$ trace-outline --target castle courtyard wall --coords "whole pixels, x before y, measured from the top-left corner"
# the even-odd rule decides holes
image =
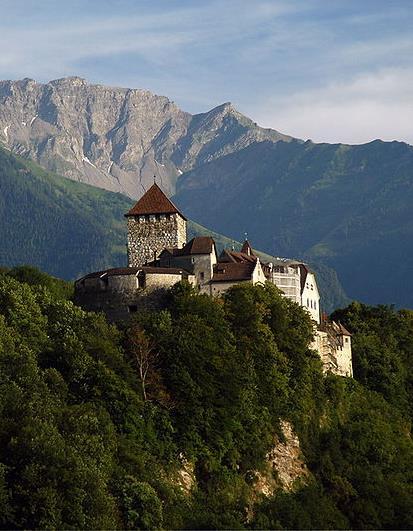
[[[136,311],[144,309],[159,309],[165,306],[165,299],[168,289],[183,279],[183,274],[171,274],[149,273],[139,278],[137,274],[105,276],[82,279],[76,283],[75,296],[75,303],[87,311],[103,312],[111,322],[127,321]],[[186,278],[191,284],[195,284],[195,278],[192,274]]]

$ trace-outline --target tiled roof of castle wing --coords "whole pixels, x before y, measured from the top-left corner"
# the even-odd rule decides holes
[[[258,258],[254,255],[250,255],[246,253],[242,252],[240,252],[230,251],[230,254],[234,257],[235,261],[240,262],[248,262],[255,263],[257,259]]]
[[[186,220],[186,218],[165,194],[155,182],[151,187],[125,215],[126,217],[130,216],[134,216],[156,214],[174,214],[176,213]]]
[[[212,282],[234,281],[251,280],[252,274],[255,268],[255,264],[250,262],[242,262],[238,263],[232,262],[219,262],[214,267],[214,272]]]
[[[203,254],[210,254],[215,248],[215,243],[212,237],[198,236],[189,241],[184,247],[180,248],[176,247],[172,248],[166,248],[161,252],[161,256],[168,254],[174,256],[185,256]]]
[[[202,254],[209,254],[213,251],[214,247],[214,241],[212,237],[206,236],[198,236],[189,241],[182,249],[179,249],[173,254],[185,256],[187,255]]]

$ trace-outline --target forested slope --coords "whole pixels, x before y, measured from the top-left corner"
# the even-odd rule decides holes
[[[89,272],[106,268],[126,265],[126,224],[124,216],[134,202],[125,196],[69,180],[44,170],[34,163],[18,157],[0,148],[0,266],[13,266],[23,264],[34,265],[51,274],[66,279],[74,279]],[[347,299],[333,269],[324,267],[317,269],[325,307],[330,310],[346,303]],[[214,237],[219,251],[224,247],[231,247],[234,242],[221,234],[211,231],[196,223],[188,221],[188,239],[198,235],[210,235]],[[272,259],[266,255],[266,260]]]
[[[320,359],[307,347],[313,330],[308,316],[303,309],[280,296],[274,286],[240,286],[230,289],[222,302],[197,293],[184,283],[172,288],[167,307],[161,312],[139,314],[129,327],[121,330],[107,324],[102,316],[87,313],[69,303],[64,286],[27,270],[14,270],[0,274],[0,524],[2,528],[111,528],[132,529],[255,528],[404,529],[413,527],[413,446],[411,435],[413,312],[354,304],[336,315],[353,331],[355,380],[322,375]],[[265,496],[257,478],[266,471],[266,455],[281,435],[280,420],[290,422],[298,435],[308,473],[289,491],[283,490],[275,471],[272,478],[275,488]]]
[[[322,263],[336,270],[347,294],[352,298],[371,303],[393,303],[399,306],[413,307],[413,291],[410,281],[410,272],[413,267],[413,146],[400,142],[383,142],[378,140],[364,145],[322,144],[290,142],[257,143],[184,174],[178,181],[178,192],[174,200],[192,219],[219,232],[225,227],[227,236],[236,236],[240,230],[246,231],[256,246],[274,255],[299,257],[315,263]]]

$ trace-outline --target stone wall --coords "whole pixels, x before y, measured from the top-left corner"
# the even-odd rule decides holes
[[[330,372],[337,375],[351,377],[353,376],[352,363],[352,357],[351,338],[338,332],[338,328],[333,322],[329,329],[329,333],[323,330],[315,330],[314,339],[310,347],[318,352],[323,364],[323,371],[326,373]]]
[[[180,256],[173,256],[167,255],[160,259],[160,267],[168,267],[181,268],[195,275],[197,284],[198,286],[202,286],[210,281],[213,275],[213,267],[217,262],[215,250],[214,250],[209,254],[196,254]],[[207,291],[209,294],[210,290],[208,287]]]
[[[109,276],[105,279],[97,277],[82,279],[75,283],[75,303],[87,311],[103,312],[111,322],[118,322],[127,321],[133,314],[142,309],[162,309],[165,304],[165,297],[169,288],[184,278],[194,285],[195,277],[190,275],[150,273],[138,278],[136,274]]]
[[[352,358],[352,353],[351,340],[350,336],[344,335],[342,344],[338,350],[336,354],[338,369],[338,375],[353,377]]]
[[[178,214],[161,214],[159,215],[133,216],[128,216],[128,263],[129,267],[138,267],[143,265],[158,258],[161,251],[167,247],[177,247],[181,248],[186,242],[186,221]]]

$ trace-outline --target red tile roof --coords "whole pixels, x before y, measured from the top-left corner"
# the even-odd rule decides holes
[[[192,239],[181,249],[174,249],[172,253],[176,256],[183,256],[199,254],[209,254],[214,250],[215,244],[213,238],[208,236],[199,236]]]
[[[224,250],[225,251],[221,254],[223,260],[228,259],[233,262],[248,262],[255,263],[257,259],[256,255],[251,255],[243,252],[239,252],[230,250]]]
[[[155,182],[149,189],[138,201],[131,210],[128,211],[125,215],[126,217],[130,216],[134,216],[156,214],[179,214],[182,218],[186,219],[179,210],[170,200]]]
[[[234,262],[217,263],[214,267],[214,272],[212,282],[251,280],[253,271],[255,267],[255,263],[247,262],[234,263]]]
[[[215,243],[212,237],[204,236],[199,236],[192,239],[182,248],[175,247],[173,248],[164,248],[160,255],[168,254],[172,256],[185,256],[203,254],[210,254],[215,248]]]

